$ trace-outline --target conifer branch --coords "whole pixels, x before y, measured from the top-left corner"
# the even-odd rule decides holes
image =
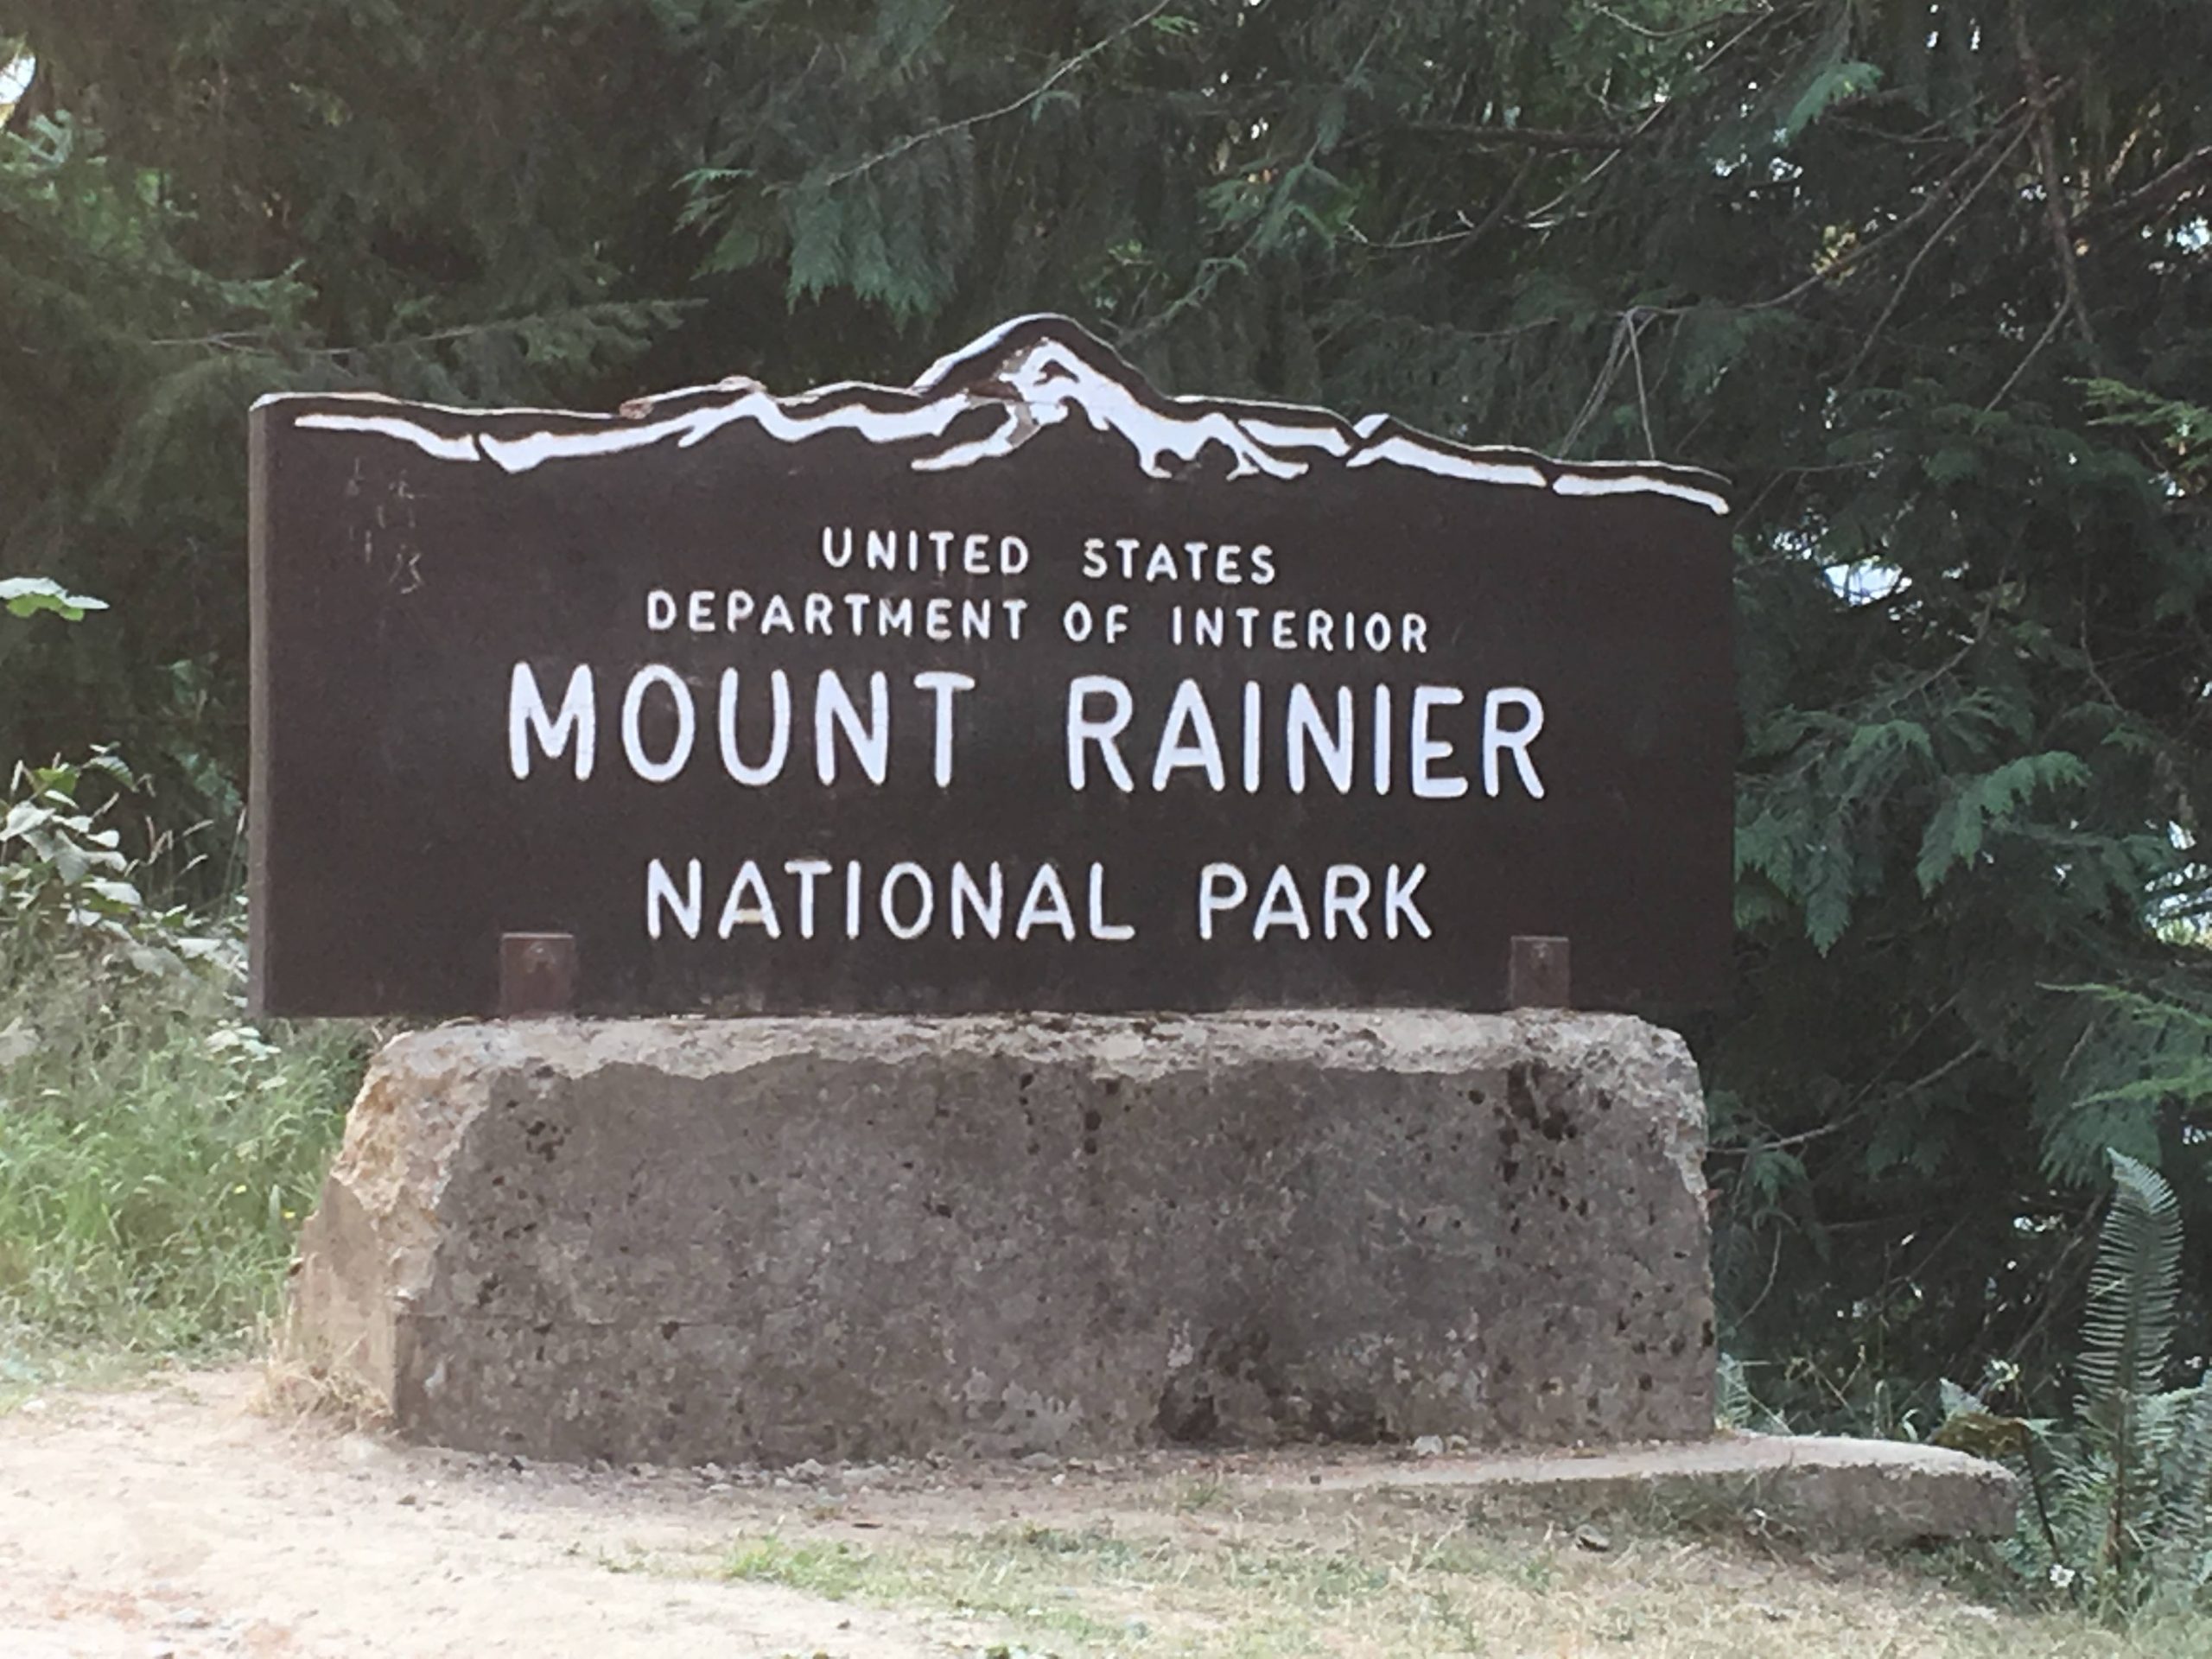
[[[828,189],[857,178],[882,164],[925,144],[1016,113],[1038,101],[1068,75],[1165,11],[1173,0],[1158,0],[1152,6],[1067,59],[1031,90],[1003,105],[910,134],[880,150],[817,181],[820,188]]]

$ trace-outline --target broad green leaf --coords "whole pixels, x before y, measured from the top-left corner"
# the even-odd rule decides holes
[[[52,822],[54,817],[54,810],[34,801],[21,801],[11,806],[4,821],[0,821],[0,842],[27,836],[33,831],[42,829]]]
[[[57,614],[70,621],[80,620],[90,611],[107,609],[105,601],[71,592],[49,579],[40,577],[13,577],[0,580],[0,602],[15,616],[26,618],[42,612]]]
[[[1800,95],[1785,120],[1783,132],[1785,143],[1795,138],[1836,102],[1877,87],[1883,76],[1879,67],[1865,61],[1847,61],[1832,65],[1814,78]]]
[[[80,884],[81,891],[100,900],[103,907],[112,914],[128,913],[143,906],[143,899],[137,888],[127,880],[94,877],[89,878]]]

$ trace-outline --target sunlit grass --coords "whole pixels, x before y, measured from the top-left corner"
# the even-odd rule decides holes
[[[0,978],[0,1388],[126,1356],[202,1358],[236,1350],[276,1310],[299,1221],[311,1208],[360,1070],[362,1039],[353,1028],[262,1031],[245,1023],[222,983],[197,975],[150,975],[67,954],[12,965]]]
[[[1226,1491],[1194,1510],[1181,1486],[1154,1493],[1149,1511],[1066,1526],[1026,1525],[951,1533],[925,1523],[893,1527],[866,1543],[834,1536],[837,1523],[741,1538],[719,1564],[722,1576],[924,1618],[960,1650],[1055,1656],[1344,1656],[1378,1659],[1474,1653],[1505,1656],[1622,1653],[1665,1659],[1857,1659],[1877,1654],[1955,1659],[2118,1659],[2212,1653],[2212,1625],[2187,1619],[2111,1630],[2063,1609],[1983,1602],[1924,1567],[1774,1553],[1740,1537],[1623,1528],[1602,1552],[1579,1544],[1573,1531],[1472,1518],[1440,1503],[1257,1503]]]

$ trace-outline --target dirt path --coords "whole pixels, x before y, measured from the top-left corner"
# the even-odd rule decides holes
[[[565,1470],[511,1470],[257,1412],[257,1370],[205,1373],[135,1393],[63,1396],[0,1420],[0,1653],[7,1659],[189,1659],[234,1654],[329,1659],[589,1656],[775,1655],[942,1656],[956,1631],[769,1586],[686,1580],[683,1567],[707,1572],[738,1529],[805,1503],[808,1495],[715,1494],[694,1478],[579,1478]],[[676,1571],[617,1571],[650,1559]]]
[[[2120,1635],[2075,1620],[1999,1611],[1914,1568],[1795,1545],[1770,1533],[1522,1522],[1471,1509],[1465,1492],[1408,1489],[1402,1463],[1381,1491],[1374,1451],[1154,1454],[1111,1465],[596,1472],[436,1452],[261,1407],[262,1373],[252,1368],[182,1376],[125,1392],[60,1391],[0,1415],[0,1659],[924,1659],[1015,1655],[1395,1658],[1481,1651],[1515,1659],[2099,1659],[2212,1652],[2212,1624]]]

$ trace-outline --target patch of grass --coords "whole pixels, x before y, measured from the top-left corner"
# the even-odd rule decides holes
[[[243,1020],[232,978],[218,969],[148,970],[111,951],[63,947],[39,953],[0,951],[0,1387],[81,1373],[115,1357],[207,1358],[236,1349],[275,1313],[299,1221],[311,1208],[365,1061],[365,1036],[356,1027],[257,1028]]]
[[[739,1541],[721,1565],[722,1576],[741,1581],[772,1583],[835,1601],[851,1599],[865,1592],[880,1599],[898,1587],[898,1575],[886,1572],[873,1552],[840,1542],[810,1541],[789,1542],[776,1535]]]
[[[1961,1595],[1913,1566],[1778,1552],[1761,1540],[1616,1526],[1606,1550],[1579,1546],[1572,1530],[1474,1519],[1447,1504],[1319,1498],[1279,1514],[1225,1490],[1220,1503],[1193,1516],[1179,1485],[1164,1485],[1140,1509],[1077,1526],[1033,1524],[950,1534],[933,1523],[886,1531],[868,1545],[801,1531],[741,1541],[724,1564],[728,1575],[948,1621],[942,1634],[1068,1659],[1116,1656],[1337,1656],[1340,1659],[1423,1659],[1433,1655],[1635,1654],[1650,1659],[1859,1659],[1880,1654],[1948,1659],[2145,1659],[2212,1654],[2212,1621],[2177,1620],[2113,1630],[2068,1611],[2036,1611]]]
[[[1182,1484],[1177,1488],[1173,1506],[1179,1513],[1193,1513],[1221,1507],[1228,1495],[1228,1488],[1219,1480],[1195,1479]]]

